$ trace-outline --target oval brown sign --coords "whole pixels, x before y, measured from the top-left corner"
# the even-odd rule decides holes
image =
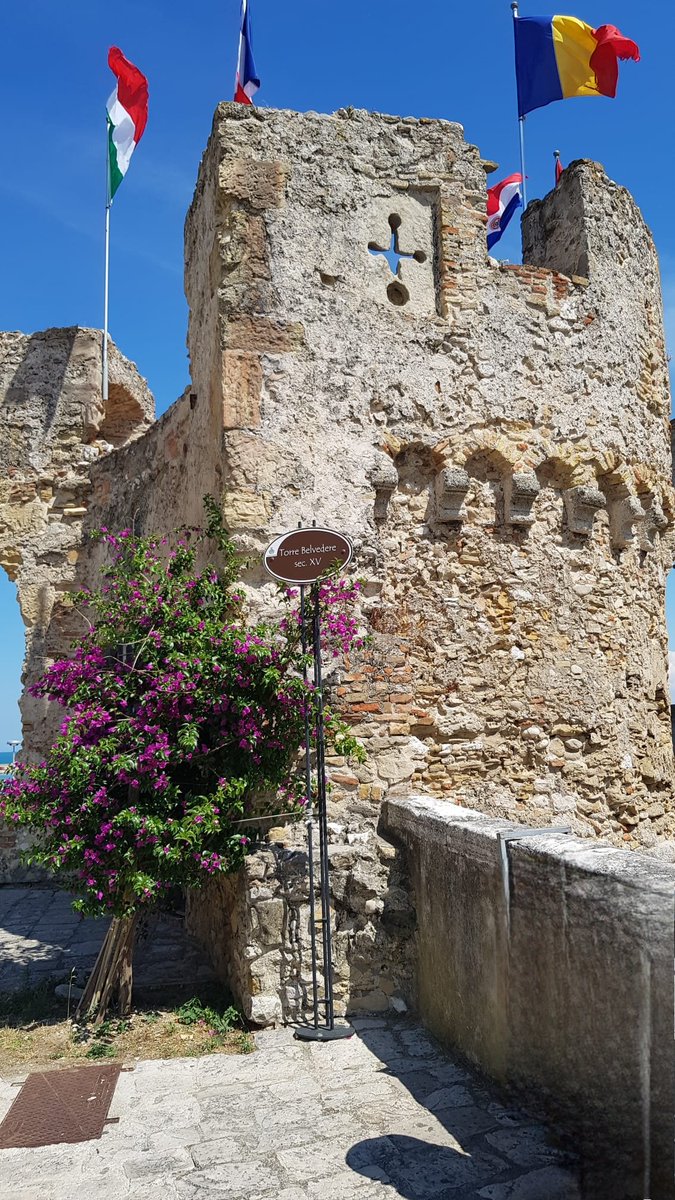
[[[339,573],[353,558],[353,547],[351,541],[344,535],[330,529],[313,527],[305,529],[298,529],[277,537],[266,549],[263,560],[265,568],[275,579],[293,584],[308,584],[316,582],[323,576]]]

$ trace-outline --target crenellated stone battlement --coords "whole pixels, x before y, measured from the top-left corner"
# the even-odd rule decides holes
[[[607,552],[616,553],[634,545],[646,553],[657,549],[657,538],[672,526],[675,509],[675,490],[647,464],[624,464],[588,445],[565,443],[557,445],[538,437],[536,432],[519,430],[510,437],[491,428],[429,446],[418,443],[400,445],[397,439],[390,439],[377,455],[368,475],[375,492],[374,515],[376,522],[386,521],[391,500],[399,484],[397,465],[409,452],[426,453],[429,465],[429,503],[425,517],[430,527],[465,524],[480,485],[480,474],[472,470],[475,455],[492,465],[491,489],[494,503],[494,524],[524,530],[538,521],[539,494],[548,487],[562,498],[562,531],[582,537],[590,537],[596,527],[596,516],[603,513],[597,524],[606,531]]]

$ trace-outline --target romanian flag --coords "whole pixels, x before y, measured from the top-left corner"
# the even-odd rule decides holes
[[[637,44],[622,35],[615,26],[605,25],[595,29],[575,17],[557,15],[550,17],[517,17],[514,22],[519,116],[558,100],[579,96],[615,96],[618,77],[618,59],[639,61],[640,56]]]
[[[109,50],[108,63],[117,80],[117,86],[107,102],[107,113],[109,152],[109,200],[113,197],[127,171],[132,154],[146,127],[148,115],[148,81],[138,68],[128,61],[119,48],[113,47]]]

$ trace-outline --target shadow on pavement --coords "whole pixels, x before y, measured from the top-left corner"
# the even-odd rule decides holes
[[[345,1161],[355,1172],[386,1185],[383,1195],[396,1195],[409,1200],[581,1200],[574,1157],[557,1141],[554,1133],[516,1107],[500,1103],[492,1086],[474,1071],[450,1059],[429,1034],[412,1022],[372,1018],[353,1019],[359,1037],[382,1064],[377,1070],[400,1081],[419,1107],[393,1112],[387,1135],[360,1140],[349,1149]]]

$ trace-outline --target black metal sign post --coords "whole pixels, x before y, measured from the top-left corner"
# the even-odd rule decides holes
[[[305,761],[306,823],[308,844],[309,912],[312,980],[311,1023],[296,1027],[295,1037],[303,1040],[330,1041],[352,1036],[354,1031],[347,1023],[336,1025],[334,1009],[332,936],[330,913],[330,874],[329,870],[323,688],[321,642],[321,611],[318,579],[330,572],[336,572],[350,561],[353,553],[350,541],[330,529],[300,529],[275,540],[266,552],[264,560],[266,568],[275,578],[300,584],[301,641],[304,653],[312,645],[314,693],[315,787],[313,789],[311,762],[312,716],[309,703],[305,709]],[[314,792],[316,796],[316,820],[319,836],[319,881],[320,917],[316,911],[316,867],[314,849]],[[319,956],[317,928],[321,926],[321,962],[323,978],[323,999],[319,995]],[[307,667],[303,674],[307,682]]]
[[[314,1029],[319,1030],[318,966],[316,948],[316,907],[314,857],[314,819],[311,768],[311,738],[309,705],[306,701],[304,717],[305,767],[306,827],[307,831],[309,887],[310,931],[312,950],[312,1005]],[[304,656],[303,673],[304,683],[308,681],[306,658],[308,637],[305,604],[306,587],[301,584],[300,591],[301,617],[301,642]]]

